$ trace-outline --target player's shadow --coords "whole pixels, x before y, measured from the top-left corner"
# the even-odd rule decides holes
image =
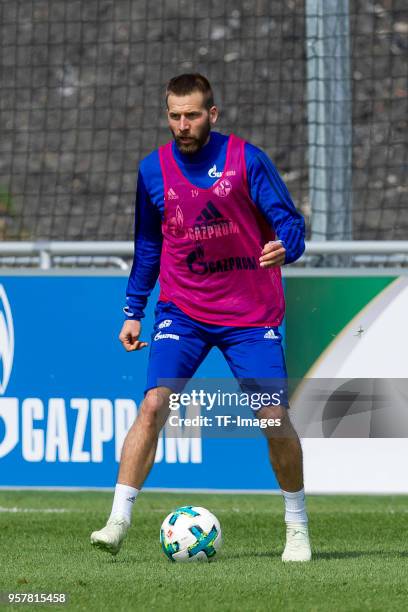
[[[221,553],[220,558],[224,560],[233,559],[261,558],[281,558],[282,551],[268,551],[260,552],[254,551],[250,552],[246,552],[236,553]]]
[[[370,557],[393,558],[397,557],[404,558],[408,558],[408,551],[333,551],[321,552],[312,550],[312,560],[327,560],[346,559]],[[227,554],[227,553],[220,555],[220,560],[252,558],[268,558],[272,559],[281,558],[282,551],[272,551],[258,552],[254,551],[252,552],[247,552]]]
[[[256,552],[250,553],[246,552],[238,553],[227,553],[221,552],[214,561],[218,564],[228,562],[232,560],[253,558],[276,559],[280,559],[283,552],[276,551],[268,552]],[[136,555],[128,554],[118,557],[109,557],[103,558],[102,563],[112,566],[116,566],[133,565],[137,563],[139,566],[144,563],[148,565],[152,560],[144,560]],[[176,564],[163,558],[162,561],[169,564],[169,566],[178,566],[181,564]]]
[[[312,551],[312,560],[334,560],[370,557],[393,558],[397,557],[404,558],[408,558],[408,551],[326,551],[322,552],[316,551]],[[277,559],[281,559],[282,551],[277,551],[265,551],[261,552],[253,551],[249,552],[247,551],[231,553],[225,552],[221,552],[217,558],[217,563],[223,563],[232,560],[246,559],[250,558]],[[132,565],[136,563],[139,565],[144,563],[149,564],[152,560],[141,559],[138,555],[129,554],[118,557],[104,557],[102,561],[108,565]],[[169,565],[175,565],[170,562]]]
[[[399,557],[408,557],[408,551],[391,551],[339,551],[317,552],[312,552],[313,559],[317,560],[320,559],[328,560],[335,559],[348,559],[352,558],[375,557],[387,558],[388,557],[392,558]]]
[[[106,555],[102,558],[100,562],[106,565],[117,566],[138,564],[139,565],[144,564],[148,565],[151,561],[151,559],[143,559],[139,556],[135,554],[128,554],[130,553],[123,554],[116,556],[110,556]]]

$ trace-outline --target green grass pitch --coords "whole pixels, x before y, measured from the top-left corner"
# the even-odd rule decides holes
[[[91,548],[89,541],[90,532],[104,524],[110,509],[112,494],[93,492],[31,492],[1,491],[0,499],[0,592],[67,592],[70,603],[58,607],[66,610],[183,611],[294,611],[298,612],[393,611],[408,609],[408,496],[308,496],[308,505],[314,560],[307,564],[283,564],[280,559],[284,540],[283,501],[278,495],[251,495],[142,493],[135,505],[133,526],[121,552],[114,558]],[[175,507],[188,504],[203,506],[214,512],[221,522],[224,540],[222,555],[212,563],[175,564],[165,558],[159,545],[159,531],[162,520]],[[40,610],[46,606],[26,604],[22,606],[2,606],[2,609]]]

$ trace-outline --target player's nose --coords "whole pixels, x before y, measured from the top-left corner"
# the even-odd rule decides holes
[[[190,126],[188,121],[185,117],[181,116],[180,121],[180,131],[184,132],[189,130]]]

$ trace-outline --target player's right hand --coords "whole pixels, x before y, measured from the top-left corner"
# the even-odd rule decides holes
[[[134,320],[126,320],[123,325],[123,326],[119,335],[119,339],[126,351],[128,352],[142,349],[149,344],[146,342],[139,341],[139,337],[141,332],[141,325],[140,321]]]

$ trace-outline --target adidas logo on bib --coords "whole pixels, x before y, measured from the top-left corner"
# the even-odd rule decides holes
[[[169,199],[179,199],[179,197],[175,191],[171,188],[170,188],[167,193],[168,200]]]

